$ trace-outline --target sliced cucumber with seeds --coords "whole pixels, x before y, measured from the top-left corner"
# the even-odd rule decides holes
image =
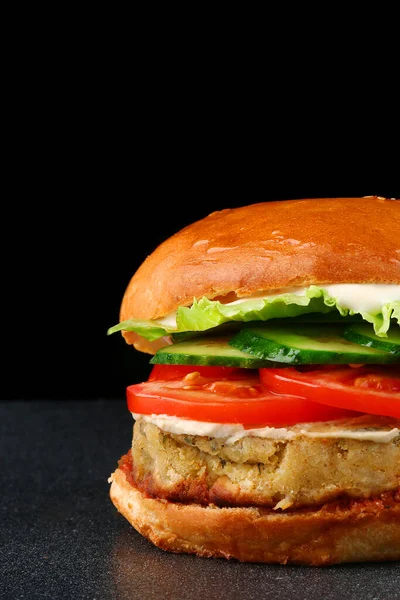
[[[229,337],[219,337],[217,338],[207,337],[184,341],[159,349],[149,362],[152,364],[166,364],[199,365],[228,366],[244,368],[260,368],[266,365],[267,361],[260,359],[259,357],[247,354],[233,347],[228,344]]]
[[[288,364],[386,364],[399,361],[400,357],[377,348],[365,347],[347,340],[343,338],[343,328],[333,325],[328,326],[294,325],[285,328],[270,325],[242,329],[228,342],[232,347],[266,360]]]
[[[388,332],[386,337],[380,337],[375,334],[372,325],[365,323],[350,326],[344,329],[343,334],[344,338],[360,345],[379,349],[400,356],[400,327],[393,326]]]

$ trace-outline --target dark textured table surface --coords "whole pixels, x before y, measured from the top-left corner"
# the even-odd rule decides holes
[[[217,599],[272,599],[373,600],[400,599],[400,563],[337,566],[320,568],[249,564],[167,553],[154,547],[139,535],[116,510],[109,500],[109,485],[107,481],[119,458],[129,448],[133,423],[123,400],[49,401],[0,401],[1,512],[0,535],[0,600],[70,599],[117,600],[134,599],[208,600]]]

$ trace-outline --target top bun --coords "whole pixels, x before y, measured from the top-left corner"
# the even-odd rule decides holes
[[[184,228],[159,245],[145,260],[133,276],[124,295],[120,312],[120,321],[131,319],[155,319],[165,316],[181,306],[190,306],[195,298],[206,296],[211,299],[230,295],[230,300],[263,291],[323,284],[360,283],[400,284],[400,200],[375,197],[359,198],[331,198],[273,201],[218,211]]]

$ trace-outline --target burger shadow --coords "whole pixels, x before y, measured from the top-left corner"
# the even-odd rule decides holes
[[[114,539],[110,555],[110,564],[108,568],[118,600],[147,599],[194,600],[272,598],[287,600],[318,597],[326,599],[335,598],[373,598],[383,600],[382,589],[382,578],[391,574],[392,570],[400,567],[400,563],[375,563],[367,565],[355,564],[314,567],[295,565],[267,565],[259,563],[242,563],[236,560],[228,560],[221,558],[203,558],[188,554],[176,554],[159,549],[129,527],[120,530]]]

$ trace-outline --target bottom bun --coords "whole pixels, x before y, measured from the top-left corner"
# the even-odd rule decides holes
[[[178,553],[189,553],[204,557],[235,559],[245,562],[257,562],[271,564],[292,564],[320,566],[349,562],[384,561],[400,560],[400,490],[370,500],[328,503],[317,509],[303,509],[285,513],[254,507],[222,507],[175,503],[145,496],[128,481],[124,471],[118,467],[109,479],[111,500],[117,509],[139,533],[161,549]]]

